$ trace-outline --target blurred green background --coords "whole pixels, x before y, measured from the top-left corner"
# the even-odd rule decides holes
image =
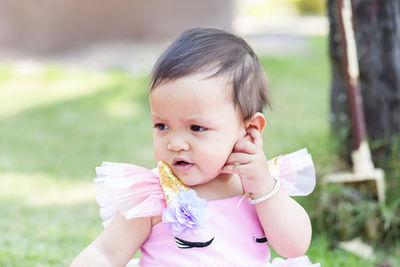
[[[127,162],[151,168],[155,166],[151,140],[152,126],[150,120],[147,93],[150,70],[143,72],[134,72],[118,67],[99,70],[81,67],[75,68],[48,61],[42,63],[3,61],[0,66],[0,266],[65,266],[102,231],[92,180],[95,175],[94,169],[104,161]],[[312,155],[316,166],[318,180],[326,174],[347,167],[336,154],[336,143],[330,135],[329,121],[329,98],[330,78],[327,35],[323,34],[316,36],[304,36],[295,40],[291,50],[287,48],[259,50],[260,59],[269,77],[274,105],[272,111],[266,111],[268,124],[264,134],[264,149],[268,158],[307,147]],[[390,255],[394,264],[400,265],[399,253],[376,249],[377,260],[363,259],[331,245],[330,236],[319,228],[314,228],[312,244],[307,254],[313,262],[320,262],[322,266],[373,266]],[[302,8],[309,10],[308,2],[292,0],[283,3],[256,1],[254,5],[241,6],[245,16],[262,17],[266,15],[259,8],[265,8],[270,15],[274,11],[297,17]],[[317,197],[297,198],[304,206],[315,222],[315,211],[319,205]],[[319,16],[324,13],[319,0],[311,11]],[[317,192],[321,188],[317,182]],[[299,7],[303,3],[306,7]]]

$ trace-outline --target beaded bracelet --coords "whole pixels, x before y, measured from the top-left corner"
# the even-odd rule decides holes
[[[277,192],[280,186],[280,181],[278,177],[279,176],[273,175],[272,177],[276,182],[271,192],[266,195],[256,199],[249,198],[249,202],[252,204],[256,204],[266,200],[274,196]]]

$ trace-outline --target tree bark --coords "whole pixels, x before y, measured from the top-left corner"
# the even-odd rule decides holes
[[[367,132],[373,154],[375,165],[383,159],[394,157],[400,160],[400,150],[398,145],[400,141],[400,0],[352,0],[353,18],[358,57],[360,77],[359,77],[364,109]],[[329,39],[332,77],[331,92],[331,113],[330,120],[333,131],[339,140],[340,152],[346,159],[350,160],[351,144],[351,133],[344,79],[340,63],[343,55],[340,45],[341,36],[339,30],[335,0],[328,0],[328,13],[330,24],[330,32]]]

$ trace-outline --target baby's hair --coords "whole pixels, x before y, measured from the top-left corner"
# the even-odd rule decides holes
[[[205,72],[211,72],[210,78],[220,76],[224,76],[229,84],[232,84],[233,92],[233,101],[235,105],[239,107],[242,116],[245,121],[249,119],[257,112],[262,112],[265,106],[271,107],[268,91],[268,83],[266,75],[258,60],[257,56],[251,47],[241,38],[225,31],[211,28],[194,28],[185,31],[174,41],[160,57],[154,66],[150,83],[150,92],[163,82],[174,80],[190,74]]]

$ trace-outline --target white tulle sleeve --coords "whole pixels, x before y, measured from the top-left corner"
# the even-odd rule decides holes
[[[166,206],[165,199],[158,177],[154,172],[148,169],[131,164],[119,163],[103,162],[101,166],[96,168],[96,172],[97,176],[94,180],[96,191],[96,199],[100,207],[100,215],[103,220],[103,226],[107,226],[118,210],[126,219],[138,217],[147,217],[161,215],[163,210]]]
[[[311,156],[308,152],[306,148],[304,148],[295,152],[283,155],[273,159],[269,160],[270,169],[273,173],[273,166],[271,169],[271,165],[277,167],[275,166],[279,165],[279,171],[278,175],[280,179],[281,188],[291,196],[304,196],[310,194],[314,190],[316,181],[315,174],[315,170]]]

